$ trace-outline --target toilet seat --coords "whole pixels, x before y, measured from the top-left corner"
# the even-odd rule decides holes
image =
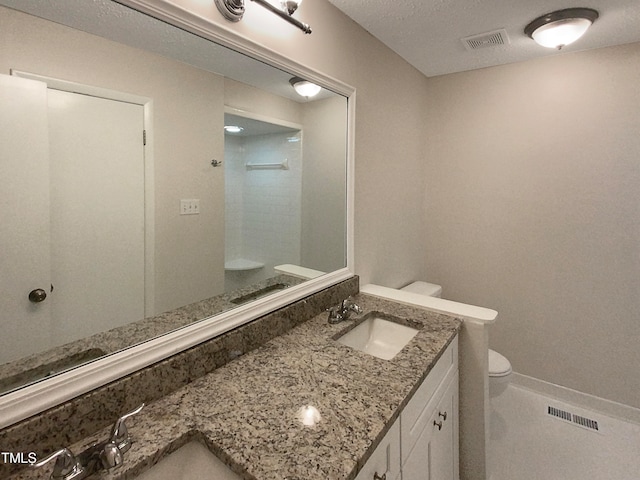
[[[488,360],[489,372],[489,376],[494,378],[499,377],[504,377],[510,375],[512,372],[512,368],[510,363],[508,359],[499,353],[493,350],[489,349],[489,356]]]

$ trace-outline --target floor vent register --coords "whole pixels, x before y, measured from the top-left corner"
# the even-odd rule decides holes
[[[598,421],[572,413],[552,406],[548,406],[548,414],[569,423],[594,431],[599,431]]]

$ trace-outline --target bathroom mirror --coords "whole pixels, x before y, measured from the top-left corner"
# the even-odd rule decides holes
[[[351,276],[348,266],[347,226],[350,89],[317,73],[235,42],[238,52],[210,41],[226,35],[217,27],[194,27],[187,12],[171,16],[173,25],[109,0],[1,0],[0,12],[3,130],[2,183],[2,329],[0,356],[0,400],[13,401],[26,390],[32,398],[64,378],[67,392],[41,402],[41,406],[82,392],[168,355]],[[324,87],[318,96],[309,99],[298,96],[289,83],[291,77],[303,75]],[[83,378],[81,387],[68,389],[69,379]],[[225,132],[224,125],[241,127],[242,133]]]

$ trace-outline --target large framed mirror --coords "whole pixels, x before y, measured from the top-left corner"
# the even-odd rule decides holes
[[[354,89],[249,43],[234,40],[226,32],[162,1],[60,0],[0,0],[0,85],[3,146],[0,162],[1,237],[0,372],[0,428],[164,358],[352,276],[349,225]],[[313,99],[297,95],[289,80],[301,76],[323,88]]]

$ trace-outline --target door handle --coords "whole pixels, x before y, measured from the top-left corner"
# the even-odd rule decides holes
[[[35,303],[39,303],[45,300],[47,296],[45,290],[41,289],[34,289],[29,293],[28,297],[31,302]]]

